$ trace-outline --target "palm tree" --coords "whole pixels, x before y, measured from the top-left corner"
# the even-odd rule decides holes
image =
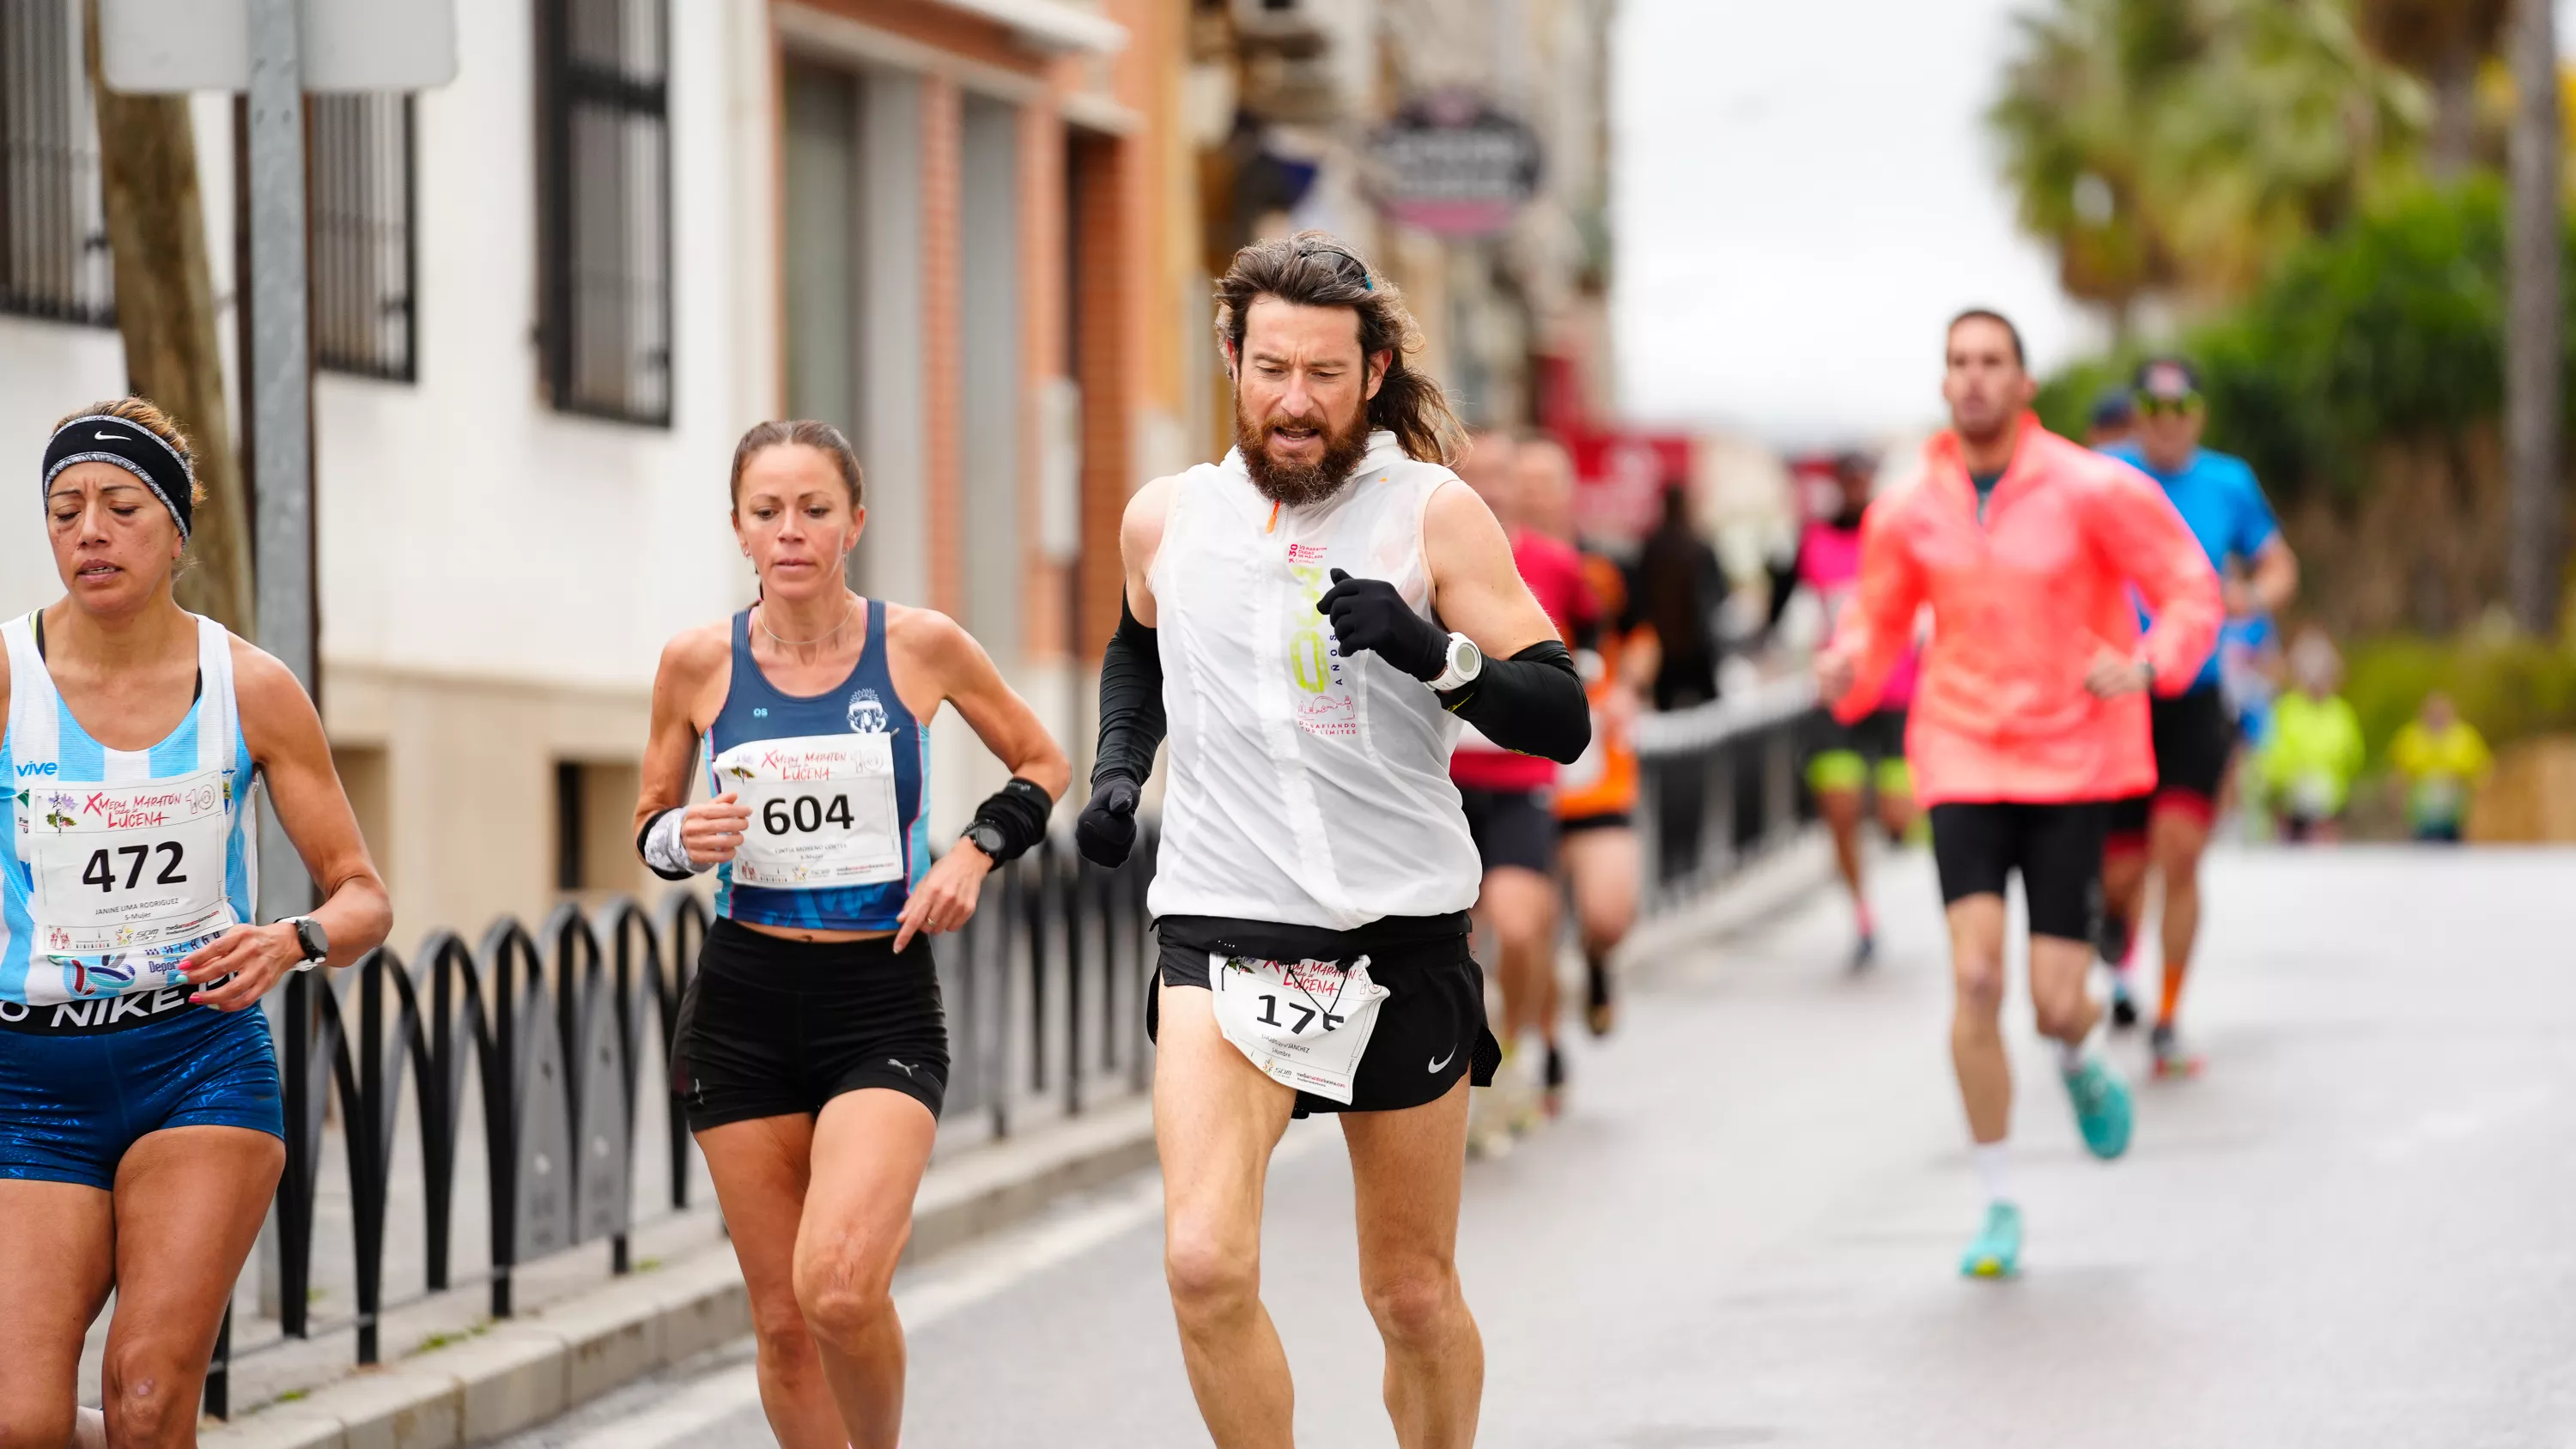
[[[2020,48],[1987,120],[2004,145],[2006,178],[2017,194],[2020,224],[2056,248],[2066,291],[2105,307],[2122,334],[2139,300],[2160,293],[2208,306],[2246,295],[2272,261],[2301,240],[2338,223],[2397,171],[2422,124],[2421,92],[2363,45],[2347,0],[2056,0],[2044,11],[2019,18]]]
[[[2505,429],[2513,543],[2508,560],[2509,591],[2516,620],[2526,631],[2548,637],[2559,627],[2564,556],[2562,450],[2564,394],[2562,263],[2563,251],[2560,83],[2552,0],[2514,0],[2508,45],[2517,95],[2509,152],[2510,197]]]
[[[2126,336],[2137,302],[2173,283],[2176,261],[2143,202],[2147,138],[2160,89],[2189,66],[2202,45],[2185,7],[2148,0],[2059,0],[2049,11],[2016,16],[2021,44],[1987,122],[2004,144],[2004,175],[2018,196],[2018,220],[2025,230],[2056,247],[2061,285],[2069,295],[2104,307],[2117,334]]]
[[[2355,0],[2354,15],[2359,31],[2379,54],[2423,79],[2431,92],[2432,116],[2425,156],[2427,171],[2437,179],[2450,179],[2467,171],[2479,161],[2480,143],[2476,88],[2480,69],[2496,52],[2509,0]]]
[[[2181,265],[2181,288],[2196,300],[2219,304],[2250,294],[2272,262],[2302,241],[2343,224],[2373,194],[2399,183],[2411,172],[2411,154],[2425,117],[2420,88],[2374,56],[2362,42],[2345,7],[2334,0],[2235,0],[2204,5],[2211,40],[2200,61],[2167,85],[2154,115],[2144,183],[2150,207]]]

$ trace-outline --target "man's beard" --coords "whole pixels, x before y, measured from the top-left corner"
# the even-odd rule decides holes
[[[1288,507],[1301,507],[1325,501],[1345,486],[1366,454],[1370,430],[1365,408],[1339,434],[1323,429],[1324,450],[1319,460],[1311,464],[1278,462],[1266,451],[1272,427],[1307,423],[1303,418],[1272,417],[1257,425],[1245,415],[1238,400],[1235,440],[1252,483],[1261,495]]]

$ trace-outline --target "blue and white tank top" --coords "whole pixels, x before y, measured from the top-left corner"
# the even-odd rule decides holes
[[[0,1020],[25,1021],[31,1009],[49,1007],[56,1027],[96,1027],[129,1014],[105,1001],[187,985],[176,972],[186,956],[252,915],[257,866],[244,803],[254,766],[239,724],[228,630],[199,616],[199,695],[180,724],[162,742],[141,751],[108,750],[82,727],[53,685],[29,616],[0,623],[10,668],[10,708],[0,747],[10,846],[0,857]],[[150,1013],[185,1001],[150,1002]]]
[[[847,680],[822,696],[789,696],[769,682],[752,655],[749,609],[733,616],[730,681],[724,705],[704,741],[713,795],[733,791],[752,815],[736,859],[718,868],[717,914],[752,923],[822,930],[895,931],[912,884],[929,866],[926,812],[927,737],[892,685],[888,670],[883,603],[861,599],[866,621],[863,649]]]

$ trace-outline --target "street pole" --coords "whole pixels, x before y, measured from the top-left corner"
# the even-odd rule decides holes
[[[250,72],[247,106],[252,330],[249,366],[256,488],[256,606],[260,645],[287,666],[308,693],[319,700],[314,642],[305,146],[298,0],[248,0]],[[298,915],[312,908],[312,884],[270,801],[262,813],[258,909],[265,920]]]
[[[2552,0],[2515,0],[2506,43],[2518,95],[2508,151],[2510,185],[2505,439],[2510,491],[2509,591],[2514,618],[2524,631],[2542,638],[2555,637],[2560,620],[2565,555],[2563,493],[2563,248],[2561,138],[2558,62]]]

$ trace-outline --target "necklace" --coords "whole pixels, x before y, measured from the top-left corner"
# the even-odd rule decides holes
[[[821,634],[807,640],[788,640],[778,635],[767,626],[765,604],[758,611],[757,621],[763,633],[779,646],[787,648],[809,647],[833,638],[845,629],[855,607],[845,592],[845,610],[840,620],[830,629]]]

